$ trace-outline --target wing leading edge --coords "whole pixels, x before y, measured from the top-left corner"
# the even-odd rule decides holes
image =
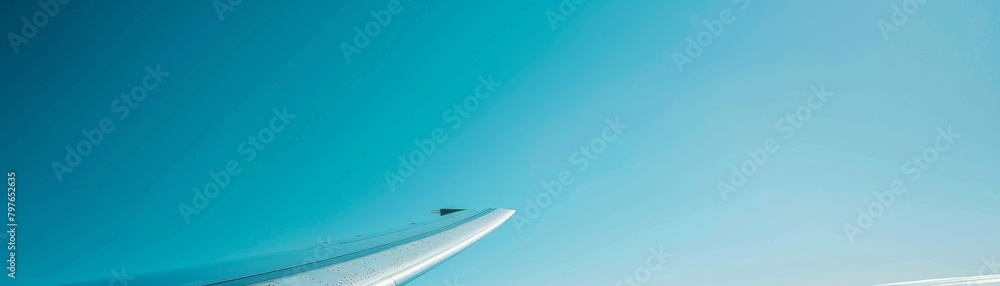
[[[470,246],[500,226],[515,213],[511,209],[490,209],[483,215],[432,235],[428,236],[371,254],[323,267],[253,284],[253,286],[292,285],[359,285],[398,286],[408,282]]]
[[[457,210],[432,221],[411,224],[379,233],[361,236],[350,240],[328,243],[318,246],[266,254],[212,264],[137,275],[129,283],[139,285],[243,285],[264,286],[295,285],[299,286],[320,285],[352,286],[359,285],[396,286],[405,284],[468,247],[499,227],[514,214],[513,210],[492,208],[488,209]],[[107,285],[106,278],[71,285]]]

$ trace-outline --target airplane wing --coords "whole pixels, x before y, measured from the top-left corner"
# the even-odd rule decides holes
[[[363,285],[396,286],[405,284],[468,247],[500,226],[514,214],[513,210],[492,208],[477,210],[444,209],[437,211],[442,215],[439,219],[422,223],[415,223],[381,233],[362,236],[349,240],[302,249],[262,255],[208,265],[135,276],[129,283],[136,285],[242,285],[265,286],[292,285],[335,285],[342,286]],[[96,280],[75,285],[106,285],[108,280]]]

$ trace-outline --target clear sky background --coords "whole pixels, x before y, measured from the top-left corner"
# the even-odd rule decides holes
[[[518,214],[490,236],[414,281],[411,285],[612,285],[629,275],[650,270],[642,285],[865,285],[931,278],[1000,273],[995,257],[1000,254],[1000,150],[1000,89],[1000,4],[992,1],[841,1],[835,2],[771,1],[499,1],[403,0],[397,13],[349,61],[342,50],[390,1],[332,1],[240,2],[219,12],[210,0],[195,3],[114,1],[66,3],[25,43],[8,46],[0,53],[2,135],[0,168],[18,173],[18,285],[41,285],[146,272],[224,260],[302,246],[432,218],[427,210],[443,207],[516,209]],[[58,176],[51,165],[66,162],[66,147],[87,139],[80,131],[97,129],[105,117],[115,126],[72,171]],[[439,128],[446,136],[403,182],[388,182],[385,176]],[[182,211],[229,161],[242,170],[196,213]],[[143,83],[147,66],[169,74],[122,118],[120,95]],[[718,187],[765,145],[775,151],[724,198]],[[32,1],[3,8],[0,28],[23,36],[22,19],[43,10]],[[462,114],[454,109],[476,95],[482,76],[500,83],[488,97]],[[539,201],[545,185],[567,172],[573,180],[555,198]],[[268,128],[275,138],[250,156],[242,142]],[[846,232],[874,203],[884,207],[860,233]],[[878,200],[896,180],[908,187],[888,205]],[[647,266],[653,247],[671,254],[655,271]],[[628,126],[610,140],[604,136],[609,119]],[[295,115],[279,128],[270,127],[277,109]],[[916,177],[914,156],[935,156]],[[604,147],[589,157],[573,153],[593,144]],[[826,101],[817,106],[812,89],[825,90]],[[699,53],[688,45],[704,33]],[[679,68],[674,53],[691,59]]]

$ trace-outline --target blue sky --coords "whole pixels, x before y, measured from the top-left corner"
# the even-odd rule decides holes
[[[28,41],[2,54],[4,135],[0,166],[17,172],[21,202],[19,285],[49,284],[206,263],[301,246],[431,218],[426,210],[443,207],[500,207],[518,210],[518,215],[487,238],[416,280],[413,285],[610,285],[647,269],[642,285],[861,285],[1000,272],[986,261],[1000,253],[998,198],[1000,146],[997,54],[1000,4],[989,2],[842,1],[837,3],[730,1],[689,2],[523,1],[496,3],[403,0],[396,6],[389,1],[264,3],[245,1],[219,12],[212,3],[67,3]],[[65,146],[77,144],[106,117],[115,126],[71,172],[57,175],[52,162],[67,163]],[[114,103],[158,66],[168,75],[122,118]],[[766,145],[775,148],[724,198],[718,188]],[[241,170],[200,209],[197,194],[232,162]],[[41,11],[31,3],[5,10],[0,24],[13,33],[21,32],[21,17]],[[409,175],[399,175],[399,156],[410,156],[427,139],[440,139]],[[355,45],[356,31],[387,18],[367,45]],[[556,197],[543,188],[565,173],[572,179]],[[651,247],[671,254],[661,267],[650,267]],[[866,228],[857,224],[861,212],[870,216],[872,203],[883,208]],[[909,189],[883,203],[895,180]],[[256,146],[254,156],[245,148],[265,132],[274,138]],[[914,180],[913,162],[934,157]],[[608,121],[624,124],[611,140]],[[357,46],[359,52],[345,57],[344,44]],[[799,123],[788,137],[789,115]],[[582,169],[581,148],[592,151]],[[679,68],[674,54],[692,59]],[[827,96],[818,106],[814,89]],[[864,231],[850,236],[847,224]],[[406,180],[387,181],[387,172]],[[533,210],[546,194],[552,199]],[[488,97],[475,93],[494,87]]]

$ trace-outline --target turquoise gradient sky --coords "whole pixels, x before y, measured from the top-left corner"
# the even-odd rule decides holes
[[[2,279],[4,285],[42,285],[141,273],[292,248],[433,218],[427,210],[442,207],[504,207],[527,214],[526,198],[534,198],[565,169],[575,179],[532,223],[519,229],[513,220],[470,248],[415,281],[411,285],[444,285],[456,279],[462,285],[611,285],[645,265],[649,248],[662,247],[673,255],[644,285],[864,285],[930,278],[982,274],[983,258],[1000,254],[1000,150],[1000,89],[1000,4],[991,1],[926,2],[886,39],[876,25],[904,1],[764,2],[699,1],[681,3],[585,1],[552,28],[545,11],[558,11],[561,1],[401,1],[402,11],[348,64],[339,48],[389,0],[340,3],[330,1],[242,2],[220,18],[210,1],[187,3],[135,1],[69,2],[16,53],[8,46],[0,51],[3,133],[0,167],[18,172],[18,279]],[[736,194],[723,201],[715,186],[769,137],[782,145]],[[116,126],[82,163],[58,182],[51,165],[105,117]],[[911,188],[852,243],[842,229],[898,178]],[[188,224],[178,209],[230,161],[238,161],[243,171]],[[391,191],[384,175],[438,127],[448,136],[415,172]],[[736,18],[681,73],[670,58],[728,8]],[[902,170],[903,163],[932,145],[941,127],[962,135],[915,183]],[[170,75],[122,120],[111,102],[142,81],[146,66],[159,66]],[[775,129],[775,122],[805,104],[814,85],[835,93],[789,140]],[[608,117],[629,125],[583,172],[570,160],[573,152],[601,135]],[[449,109],[475,93],[479,76],[491,76],[502,85],[456,128],[442,117]],[[276,107],[296,115],[252,161],[238,151],[240,143],[268,126]],[[3,9],[0,28],[18,33],[22,18],[41,9],[30,1]]]

